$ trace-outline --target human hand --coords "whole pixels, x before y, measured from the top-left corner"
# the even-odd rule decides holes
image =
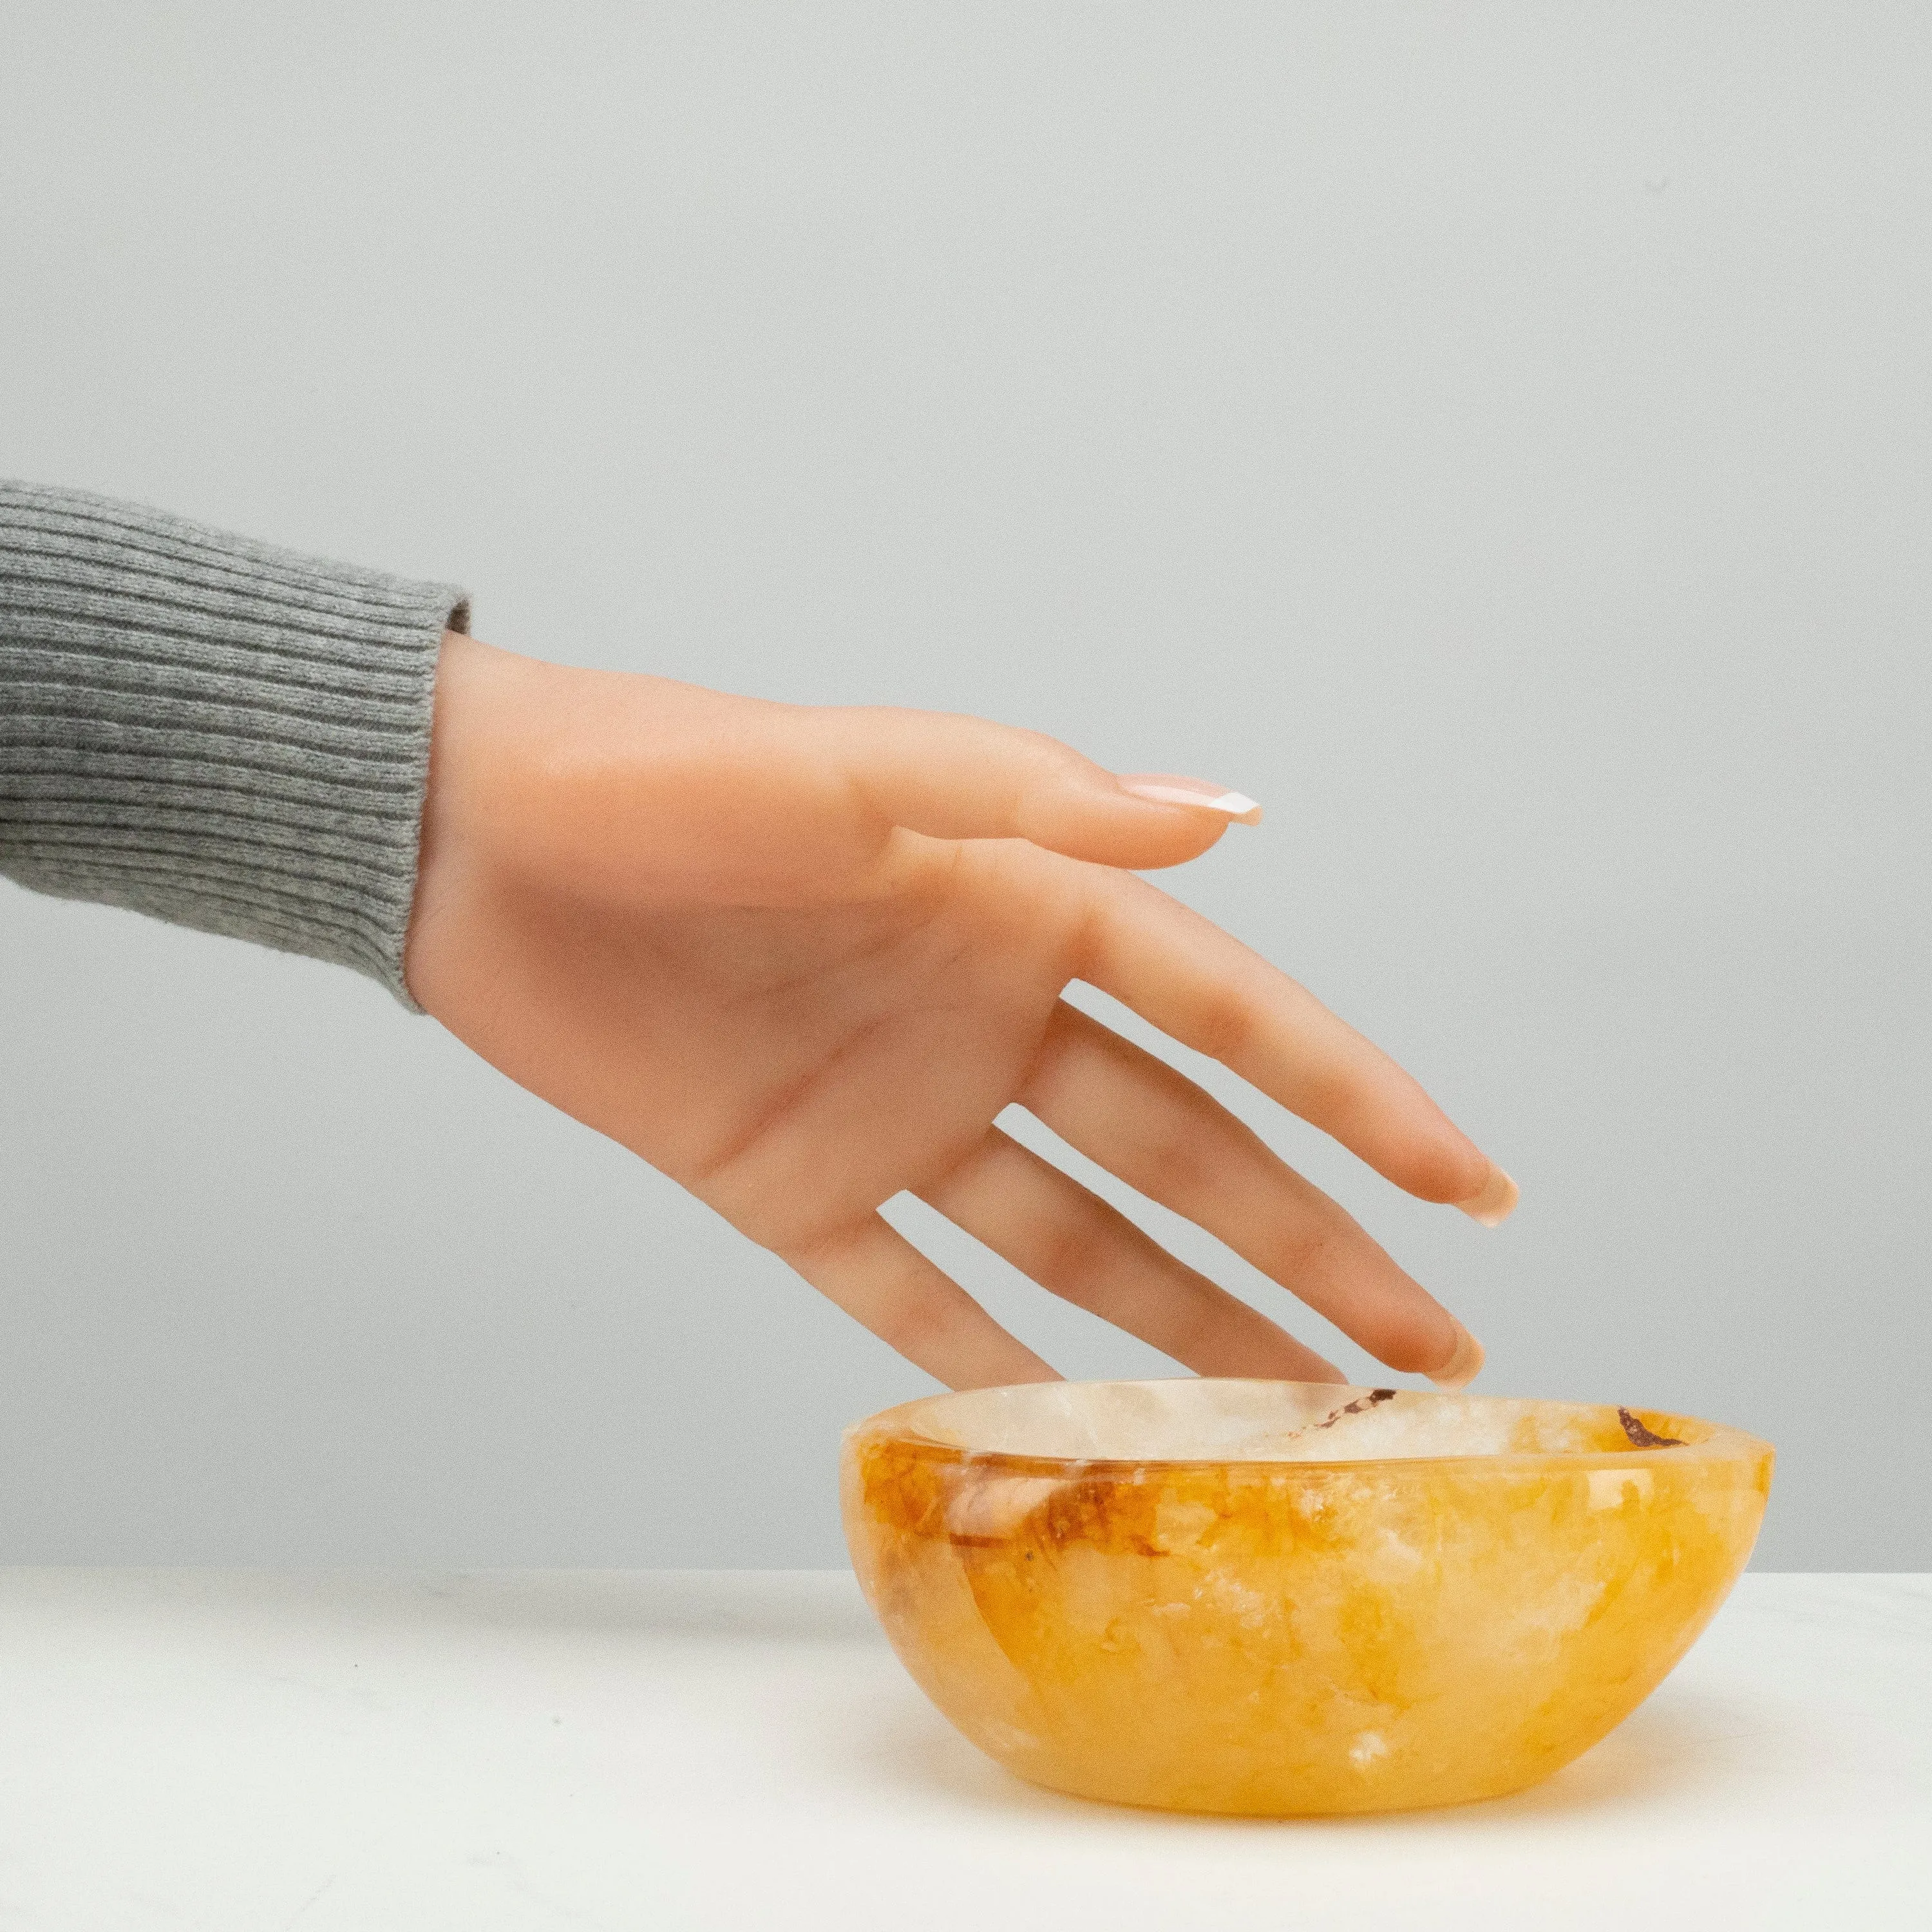
[[[450,634],[444,640],[406,980],[418,1003],[494,1066],[676,1180],[910,1360],[954,1388],[1050,1378],[1054,1373],[880,1216],[885,1201],[910,1191],[1039,1282],[1204,1374],[1342,1381],[1339,1371],[1262,1315],[1170,1256],[1123,1215],[992,1124],[1015,1102],[1130,1186],[1204,1227],[1390,1366],[1460,1386],[1481,1364],[1473,1338],[1345,1213],[1194,1083],[1061,999],[1075,979],[1097,987],[1334,1136],[1402,1189],[1494,1222],[1514,1204],[1516,1190],[1405,1072],[1293,982],[1135,873],[1204,852],[1247,802],[1183,781],[1120,781],[1052,740],[967,718],[893,710],[800,707],[726,695],[662,679],[550,666]]]

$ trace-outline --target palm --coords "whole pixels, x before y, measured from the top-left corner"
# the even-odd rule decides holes
[[[932,1185],[970,1152],[1019,1089],[1070,975],[1072,919],[1064,900],[1056,913],[1052,873],[1076,864],[1013,841],[961,845],[908,838],[848,897],[814,904],[533,908],[518,902],[498,909],[496,928],[467,934],[465,951],[519,962],[516,994],[500,983],[484,1007],[441,1016],[494,1064],[567,1112],[618,1140],[706,1201],[760,1244],[788,1253],[808,1248],[901,1192]]]
[[[1053,872],[1073,864],[1012,841],[974,848],[920,844],[896,864],[890,886],[865,901],[803,909],[715,909],[641,919],[638,970],[624,1010],[593,1042],[598,1056],[663,1070],[662,1083],[626,1115],[617,1136],[762,1243],[785,1253],[810,1246],[901,1192],[933,1186],[980,1144],[995,1116],[1017,1095],[1071,971],[1071,918],[1047,889]]]

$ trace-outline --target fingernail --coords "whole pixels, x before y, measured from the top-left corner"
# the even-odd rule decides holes
[[[1459,1390],[1469,1384],[1480,1372],[1485,1360],[1484,1350],[1474,1336],[1459,1322],[1456,1324],[1456,1340],[1454,1352],[1442,1367],[1430,1373],[1430,1378],[1440,1388],[1450,1390]]]
[[[1151,802],[1207,809],[1223,813],[1234,822],[1254,824],[1260,823],[1262,808],[1256,802],[1243,794],[1205,781],[1167,774],[1138,774],[1119,777],[1117,782],[1124,790]]]
[[[1485,1226],[1496,1227],[1511,1214],[1520,1201],[1520,1189],[1509,1175],[1499,1167],[1492,1165],[1484,1186],[1477,1194],[1456,1204],[1461,1210]]]

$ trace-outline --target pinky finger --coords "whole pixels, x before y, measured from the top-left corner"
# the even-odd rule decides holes
[[[1055,1371],[994,1321],[968,1294],[876,1214],[863,1222],[800,1251],[782,1256],[802,1278],[897,1352],[951,1388],[961,1389],[1060,1379]]]

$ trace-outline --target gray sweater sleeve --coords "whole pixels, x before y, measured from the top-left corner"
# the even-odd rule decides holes
[[[156,511],[83,492],[0,481],[0,870],[35,890],[131,908],[172,922],[350,965],[374,976],[412,1008],[402,976],[403,946],[414,889],[438,648],[443,629],[467,629],[468,598],[457,586],[404,579],[256,542]]]

